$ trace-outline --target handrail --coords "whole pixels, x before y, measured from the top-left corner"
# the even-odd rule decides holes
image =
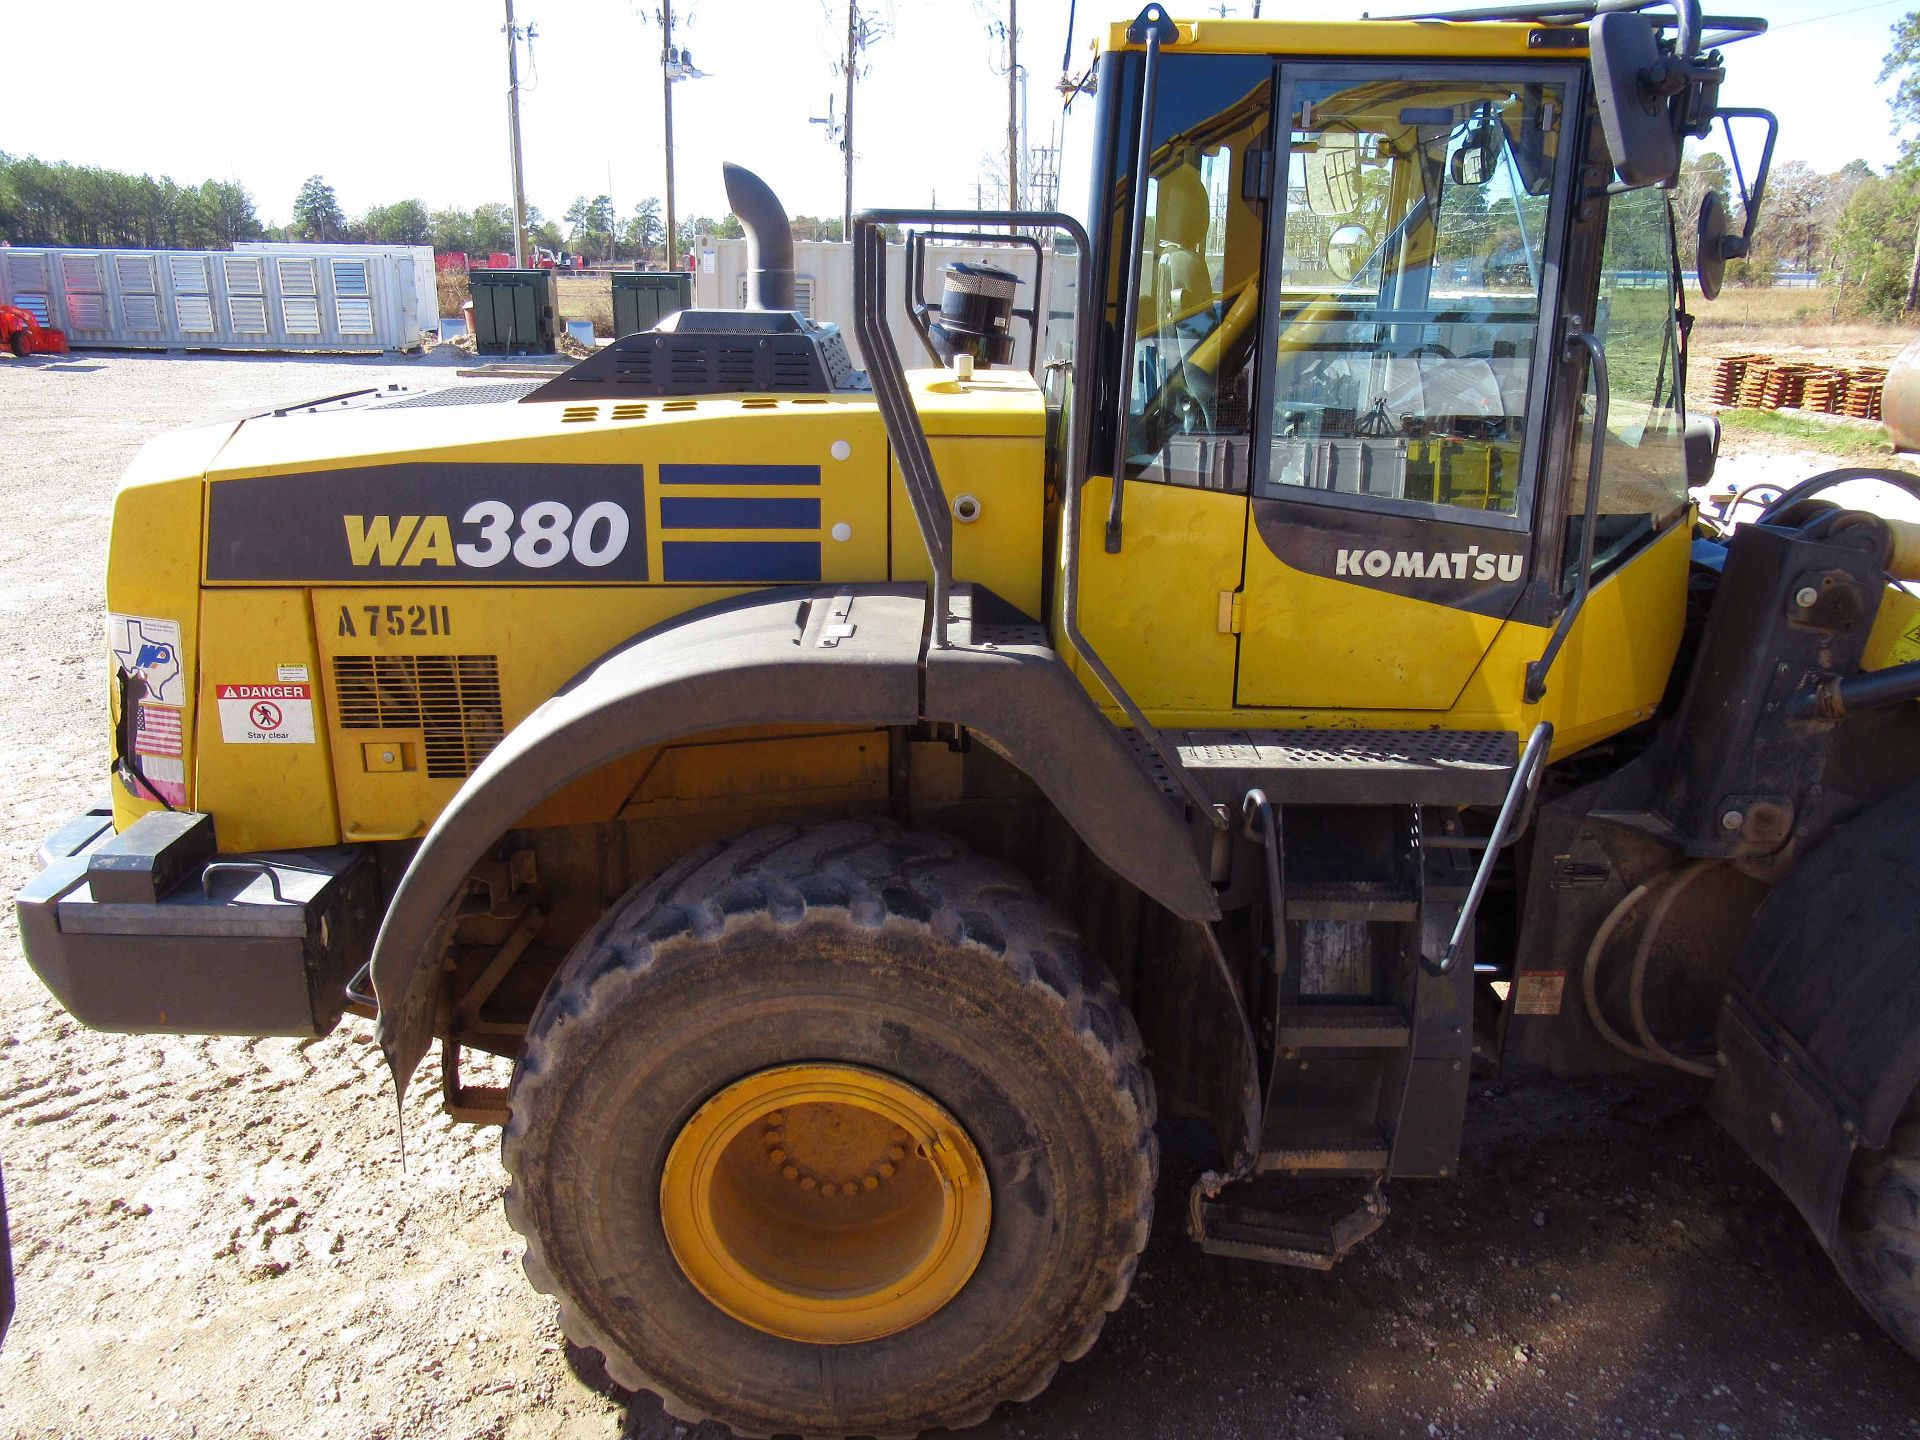
[[[1423,966],[1432,974],[1444,976],[1452,970],[1471,935],[1474,922],[1501,851],[1506,844],[1523,800],[1534,794],[1554,734],[1551,723],[1541,722],[1533,731],[1519,759],[1493,829],[1469,887],[1447,947],[1438,959],[1422,959]]]
[[[1161,47],[1165,38],[1177,38],[1178,31],[1159,4],[1148,4],[1128,29],[1127,40],[1145,45],[1138,133],[1131,184],[1130,236],[1119,345],[1126,359],[1122,365],[1117,392],[1111,498],[1105,532],[1105,549],[1109,554],[1120,551],[1128,443],[1127,421],[1132,391],[1133,366],[1131,348],[1137,327],[1144,262],[1145,228],[1153,114]],[[1082,295],[1082,309],[1091,308],[1092,296]]]
[[[1061,212],[869,209],[854,215],[855,327],[887,432],[895,452],[933,572],[931,632],[934,648],[948,648],[947,613],[951,581],[951,510],[906,383],[886,319],[884,227],[891,225],[959,225],[1043,228],[1066,233],[1076,245],[1077,312],[1062,493],[1061,625],[1064,638],[1119,707],[1190,802],[1217,829],[1226,829],[1228,820],[1180,761],[1177,752],[1151,723],[1079,629],[1080,495],[1087,481],[1098,313],[1092,278],[1093,251],[1086,230],[1076,218]],[[1007,243],[1024,243],[1024,237],[1008,236]]]
[[[931,566],[930,619],[931,644],[938,649],[948,648],[949,599],[952,581],[952,518],[926,438],[908,391],[901,362],[886,321],[886,235],[878,211],[858,214],[854,221],[855,326],[870,379]]]
[[[1569,317],[1568,352],[1583,348],[1588,354],[1592,368],[1595,396],[1595,410],[1591,431],[1587,490],[1583,515],[1580,561],[1573,593],[1540,658],[1527,666],[1523,695],[1524,703],[1537,704],[1546,694],[1546,678],[1589,593],[1610,397],[1607,363],[1603,345],[1595,335],[1583,328],[1579,317]]]

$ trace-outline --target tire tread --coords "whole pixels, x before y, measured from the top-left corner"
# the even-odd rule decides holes
[[[734,925],[767,924],[784,930],[825,920],[869,930],[893,921],[924,925],[942,939],[996,955],[1021,986],[1057,1006],[1133,1119],[1137,1198],[1133,1235],[1112,1265],[1100,1311],[1040,1372],[940,1423],[954,1429],[980,1424],[1002,1403],[1033,1398],[1050,1382],[1060,1361],[1077,1360],[1095,1345],[1108,1316],[1124,1302],[1150,1231],[1158,1166],[1155,1100],[1139,1030],[1106,971],[1080,951],[1078,938],[1015,871],[941,834],[907,830],[885,819],[856,819],[808,827],[770,827],[692,850],[616,905],[576,945],[537,1010],[516,1075],[501,1153],[510,1181],[504,1198],[508,1221],[525,1242],[523,1268],[534,1288],[556,1300],[566,1337],[603,1355],[609,1375],[626,1390],[655,1392],[670,1415],[691,1425],[716,1417],[673,1393],[628,1358],[565,1294],[546,1259],[522,1189],[528,1167],[520,1151],[528,1114],[550,1100],[541,1092],[555,1080],[550,1051],[563,1028],[592,1024],[599,1004],[637,974],[664,964],[681,936],[708,940]]]

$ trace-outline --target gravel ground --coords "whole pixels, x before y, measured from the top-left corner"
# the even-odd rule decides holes
[[[320,1043],[121,1037],[85,1032],[55,1007],[26,968],[9,907],[0,936],[0,1132],[20,1277],[20,1312],[0,1361],[0,1434],[28,1436],[517,1437],[679,1437],[654,1400],[613,1388],[590,1352],[572,1351],[518,1271],[519,1247],[501,1215],[496,1132],[449,1123],[425,1083],[408,1100],[403,1170],[389,1088],[367,1023],[351,1019]],[[1459,1183],[1397,1187],[1387,1228],[1330,1277],[1203,1258],[1177,1234],[1185,1186],[1205,1155],[1191,1132],[1169,1129],[1160,1222],[1134,1292],[1098,1347],[1034,1403],[1006,1408],[975,1435],[998,1437],[1273,1436],[1920,1436],[1920,1372],[1856,1310],[1789,1208],[1700,1111],[1695,1093],[1508,1085],[1478,1091]],[[116,476],[144,437],[194,419],[412,375],[435,363],[82,356],[0,365],[0,497],[15,520],[0,529],[0,741],[10,762],[0,874],[9,891],[29,875],[36,841],[100,788],[104,711],[100,574]]]

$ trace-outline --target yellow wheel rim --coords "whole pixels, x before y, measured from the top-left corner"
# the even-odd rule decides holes
[[[990,1224],[990,1196],[985,1167],[971,1139],[940,1105],[910,1085],[869,1069],[837,1063],[771,1068],[722,1089],[689,1120],[669,1150],[660,1187],[665,1236],[685,1276],[709,1301],[744,1324],[787,1339],[824,1344],[853,1343],[898,1333],[933,1315],[965,1286],[984,1252]]]

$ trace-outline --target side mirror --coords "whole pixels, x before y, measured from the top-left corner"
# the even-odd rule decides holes
[[[1716,298],[1723,285],[1725,265],[1728,259],[1737,258],[1746,252],[1746,245],[1740,237],[1731,235],[1726,206],[1718,192],[1709,191],[1702,197],[1697,220],[1696,263],[1699,287],[1703,298],[1709,300]]]
[[[1621,182],[1631,187],[1668,183],[1677,175],[1680,159],[1680,138],[1674,97],[1687,87],[1687,67],[1661,52],[1654,23],[1639,13],[1612,10],[1597,16],[1590,25],[1589,38],[1597,104],[1608,149]]]
[[[1459,148],[1454,151],[1449,162],[1451,178],[1456,185],[1479,186],[1490,180],[1498,164],[1502,150],[1502,133],[1498,127],[1479,124],[1468,131]]]

